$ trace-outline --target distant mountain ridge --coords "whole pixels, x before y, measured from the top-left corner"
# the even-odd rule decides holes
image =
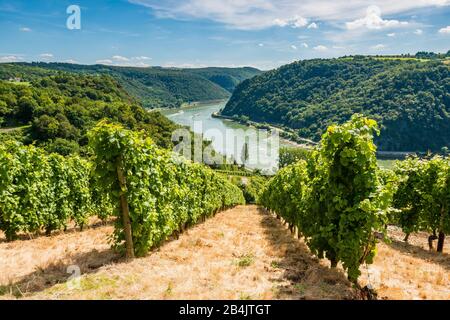
[[[40,63],[17,63],[17,65],[37,67],[48,70],[71,72],[77,72],[89,74],[106,74],[111,76],[116,79],[129,94],[141,102],[145,108],[177,107],[184,103],[213,100],[228,99],[231,94],[239,83],[245,80],[262,73],[260,70],[248,67],[238,68],[208,68],[188,69],[153,67],[144,68],[130,67],[124,67],[101,65],[83,65],[64,63]]]
[[[242,82],[237,88],[221,114],[229,116],[247,117],[251,120],[279,125],[294,129],[300,136],[313,139],[318,141],[326,128],[333,123],[344,123],[355,113],[362,113],[379,121],[381,128],[381,136],[376,140],[381,151],[439,151],[444,147],[450,147],[450,52],[446,54],[419,53],[419,56],[377,57],[367,57],[361,56],[332,59],[320,59],[301,61],[289,64]]]

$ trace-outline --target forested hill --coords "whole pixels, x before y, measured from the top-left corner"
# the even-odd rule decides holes
[[[249,68],[215,68],[187,69],[152,67],[147,68],[125,67],[121,67],[101,65],[82,65],[62,63],[37,63],[27,64],[21,63],[17,65],[38,67],[44,69],[71,72],[78,72],[92,74],[106,74],[115,78],[124,88],[128,93],[140,101],[145,108],[178,107],[183,103],[190,102],[225,99],[229,98],[231,94],[239,83],[245,80],[261,73],[259,69]]]
[[[282,67],[245,81],[239,85],[222,113],[229,116],[246,116],[255,121],[276,124],[295,129],[300,136],[318,140],[330,123],[342,123],[347,120],[355,113],[362,113],[379,121],[382,127],[381,136],[376,140],[380,150],[403,151],[438,151],[444,146],[450,147],[450,60],[440,59],[421,59],[410,57],[346,57],[337,59],[300,61]]]
[[[233,93],[236,87],[243,81],[251,78],[262,73],[263,72],[259,70],[254,68],[249,67],[237,68],[230,68],[208,67],[210,68],[189,69],[185,69],[182,71],[186,72],[196,74],[206,78],[220,86],[229,92]]]
[[[143,130],[152,137],[156,144],[162,147],[171,147],[171,133],[178,127],[158,112],[148,112],[132,97],[110,75],[95,75],[77,74],[62,72],[50,72],[45,69],[35,67],[11,65],[0,65],[0,79],[11,73],[22,75],[22,79],[0,80],[0,144],[3,139],[13,139],[28,144],[33,143],[44,148],[48,151],[62,154],[83,153],[87,142],[86,132],[100,120],[105,118],[123,125],[127,128],[137,130]]]

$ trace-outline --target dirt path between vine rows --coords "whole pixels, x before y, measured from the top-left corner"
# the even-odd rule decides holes
[[[285,227],[271,215],[255,206],[240,206],[221,213],[181,235],[179,239],[166,242],[161,248],[152,252],[147,256],[131,262],[122,261],[110,248],[107,239],[114,227],[98,225],[82,232],[75,231],[29,240],[24,239],[10,243],[4,242],[0,234],[0,299],[26,298],[31,299],[353,299],[358,297],[341,269],[331,270],[327,262],[313,257],[303,242],[295,239]],[[362,267],[361,283],[369,282],[377,288],[381,297],[396,299],[418,299],[449,298],[448,285],[448,276],[450,272],[449,256],[426,252],[415,245],[414,241],[421,243],[421,236],[413,236],[411,245],[405,246],[396,242],[389,245],[379,244],[379,256],[368,270]],[[79,267],[82,277],[68,282],[69,272],[76,272]],[[427,273],[417,274],[421,266]],[[413,278],[411,273],[413,269],[417,271]],[[395,235],[398,230],[390,230]]]

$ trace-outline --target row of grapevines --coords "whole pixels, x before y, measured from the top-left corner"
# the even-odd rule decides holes
[[[90,188],[90,177],[91,163],[76,156],[66,158],[56,154],[47,154],[41,149],[31,146],[23,146],[15,142],[8,142],[0,145],[0,230],[4,231],[9,240],[14,239],[18,232],[35,232],[44,230],[48,233],[54,230],[66,228],[68,222],[73,221],[79,226],[84,225],[88,217],[97,207]]]
[[[243,195],[240,189],[201,164],[193,164],[173,153],[157,148],[150,138],[146,138],[142,133],[125,130],[121,126],[100,122],[89,134],[90,145],[94,152],[95,173],[99,189],[110,196],[113,202],[119,204],[115,212],[117,216],[115,233],[113,238],[116,248],[121,249],[126,248],[128,253],[127,224],[131,224],[131,232],[133,255],[142,256],[174,233],[224,208],[244,203]],[[124,215],[124,212],[128,212],[130,222]]]
[[[394,171],[398,177],[398,189],[394,197],[394,206],[401,211],[395,222],[402,227],[403,231],[408,235],[414,232],[421,231],[432,233],[435,238],[438,231],[439,234],[438,249],[439,253],[443,251],[445,237],[450,231],[450,158],[444,158],[437,156],[430,160],[424,160],[417,158],[411,158],[396,163]],[[430,248],[433,246],[430,240]]]
[[[312,252],[321,258],[327,257],[334,268],[339,261],[348,272],[349,279],[356,282],[360,274],[359,268],[362,263],[371,263],[376,249],[375,231],[384,232],[387,216],[395,188],[394,183],[384,183],[377,164],[376,155],[376,148],[373,142],[373,136],[378,130],[376,122],[355,114],[350,121],[340,126],[331,126],[323,136],[320,145],[312,152],[307,161],[302,161],[281,170],[268,184],[260,200],[261,204],[280,215],[293,226],[297,227]]]

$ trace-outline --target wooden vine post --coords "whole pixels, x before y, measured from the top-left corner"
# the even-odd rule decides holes
[[[126,258],[130,260],[135,258],[132,234],[131,222],[129,212],[129,208],[127,198],[126,196],[127,190],[126,178],[123,169],[123,160],[120,156],[117,162],[117,171],[118,179],[121,191],[120,194],[120,205],[122,216],[124,228],[126,249]]]
[[[444,234],[443,228],[445,216],[446,211],[444,206],[441,210],[440,219],[440,228],[438,237],[437,252],[442,253],[443,253],[445,237],[445,232]]]

